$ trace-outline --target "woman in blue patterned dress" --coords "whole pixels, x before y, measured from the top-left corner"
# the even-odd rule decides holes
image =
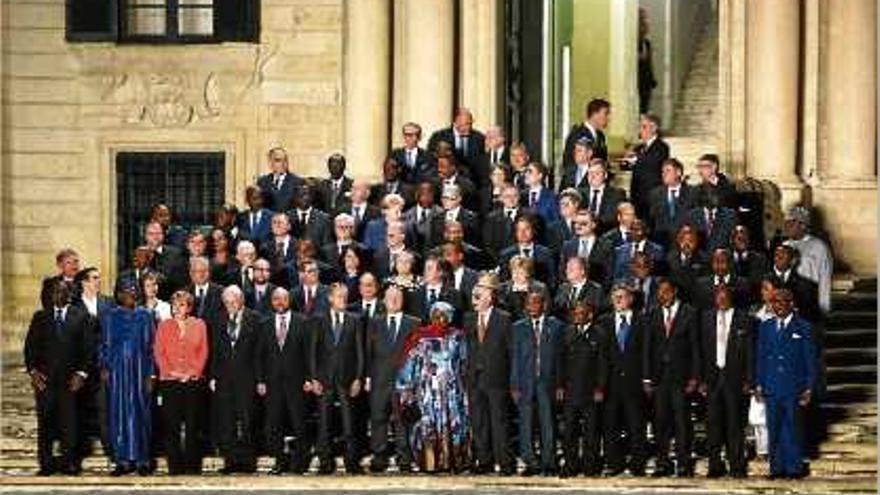
[[[409,425],[409,442],[422,472],[451,471],[458,472],[468,467],[468,451],[470,427],[467,415],[467,397],[462,376],[467,358],[466,339],[463,331],[449,326],[455,309],[444,301],[433,304],[430,313],[432,322],[410,335],[404,347],[404,361],[397,378],[396,385],[399,401],[398,414],[402,414],[403,424]]]

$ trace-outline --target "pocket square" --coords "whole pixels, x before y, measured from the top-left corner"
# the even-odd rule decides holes
[[[792,338],[795,339],[800,339],[803,337],[799,334],[795,333],[796,334],[792,334]]]

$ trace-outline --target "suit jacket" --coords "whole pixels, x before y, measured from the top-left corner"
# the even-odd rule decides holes
[[[321,179],[316,186],[315,191],[315,206],[327,213],[333,213],[342,202],[350,193],[353,180],[347,176],[343,176],[337,189],[334,194],[332,179],[328,178]]]
[[[460,207],[454,220],[462,224],[464,231],[464,238],[471,244],[481,245],[481,226],[478,217],[473,211]],[[443,224],[445,225],[446,212],[442,212]],[[440,233],[442,239],[442,229]]]
[[[592,402],[592,393],[598,390],[605,390],[607,386],[609,369],[608,352],[610,351],[607,333],[603,327],[594,322],[582,332],[573,324],[566,325],[562,341],[562,350],[560,360],[560,380],[565,389],[566,401],[577,406],[582,406]]]
[[[417,148],[415,165],[411,167],[407,160],[405,148],[402,147],[393,149],[390,155],[400,166],[403,180],[414,185],[426,180],[430,180],[436,176],[436,166],[430,158],[428,151],[423,148]]]
[[[380,206],[383,199],[389,194],[394,193],[399,195],[405,200],[405,207],[411,207],[415,201],[415,186],[402,178],[395,183],[383,182],[375,184],[370,187],[370,202],[378,207]]]
[[[812,325],[822,320],[822,313],[818,306],[818,285],[814,282],[798,274],[795,269],[791,269],[790,273],[785,281],[773,272],[773,276],[777,283],[783,283],[792,289],[794,299],[795,307],[798,314]],[[818,342],[818,335],[815,335],[816,328],[813,328],[813,338],[814,342]]]
[[[710,190],[717,194],[719,199],[719,204],[724,207],[733,208],[737,208],[737,193],[735,187],[725,174],[718,172],[717,176],[718,180],[716,184],[701,184],[699,188]]]
[[[287,324],[287,334],[280,345],[276,333],[276,313],[269,314],[264,320],[262,342],[262,351],[261,358],[264,364],[264,374],[270,395],[277,389],[288,388],[300,393],[307,376],[308,351],[309,337],[306,318],[302,314],[291,311]]]
[[[485,153],[485,136],[479,131],[475,129],[471,129],[469,136],[466,150],[455,148],[455,154],[461,167],[465,169],[470,176],[476,177],[475,165],[480,156]],[[432,152],[436,151],[437,146],[440,141],[445,141],[450,143],[454,148],[456,144],[455,137],[452,127],[447,127],[434,132],[429,139],[428,146],[428,150]]]
[[[666,265],[668,268],[669,278],[678,289],[678,294],[680,299],[693,305],[696,297],[697,289],[697,280],[701,277],[710,273],[710,269],[708,257],[704,251],[698,251],[683,261],[681,254],[677,249],[673,249],[668,254],[666,258]]]
[[[215,395],[235,397],[234,408],[252,407],[256,384],[265,380],[262,356],[263,347],[262,338],[265,332],[264,328],[265,322],[261,315],[247,308],[243,308],[240,320],[237,339],[233,340],[228,331],[229,315],[224,309],[219,316],[219,327],[215,329],[211,349],[211,357],[209,367],[209,378],[216,381]]]
[[[271,211],[287,211],[292,205],[292,199],[297,190],[305,184],[305,180],[297,175],[289,172],[285,174],[280,188],[276,188],[274,182],[274,175],[270,173],[260,176],[257,181],[257,185],[263,193],[264,197],[264,206]]]
[[[235,222],[238,229],[238,237],[242,240],[251,240],[256,246],[260,246],[264,242],[272,237],[271,226],[271,219],[275,212],[262,208],[254,212],[259,218],[255,218],[254,228],[251,230],[250,220],[251,210],[240,211]]]
[[[184,253],[180,248],[166,244],[162,246],[162,252],[153,254],[152,269],[162,274],[165,278],[165,282],[159,286],[159,298],[165,300],[170,300],[170,296],[176,291],[184,288],[187,283],[188,275],[187,259]]]
[[[426,285],[422,284],[415,290],[408,293],[405,302],[405,312],[418,318],[425,322],[430,321],[430,308],[428,302],[428,293]],[[456,310],[456,314],[453,322],[460,323],[462,310],[465,306],[464,300],[462,294],[454,289],[450,283],[444,283],[438,295],[437,300],[446,302],[452,305]]]
[[[733,250],[732,254],[733,270],[740,277],[747,278],[755,291],[759,288],[761,279],[770,267],[766,256],[760,252],[750,250],[741,254]]]
[[[547,187],[542,187],[537,197],[537,201],[534,205],[530,205],[531,197],[530,199],[531,191],[527,189],[521,196],[521,206],[528,209],[540,219],[542,223],[541,227],[545,228],[559,220],[559,205],[556,195],[553,190]]]
[[[302,225],[298,210],[294,209],[288,211],[287,213],[290,219],[291,227],[291,235],[299,239],[308,239],[312,241],[317,248],[329,242],[331,242],[334,236],[333,231],[333,222],[327,213],[317,208],[313,207],[308,215],[307,225]]]
[[[670,209],[668,200],[669,196],[669,189],[663,185],[653,188],[648,197],[648,218],[653,240],[664,246],[668,246],[673,243],[678,230],[686,221],[690,210],[696,206],[696,191],[690,186],[682,182],[675,203],[674,209]]]
[[[478,155],[475,160],[472,167],[472,174],[476,183],[481,189],[491,184],[490,176],[493,165],[491,161],[490,151],[485,151]],[[496,163],[499,166],[507,166],[510,162],[509,153],[510,147],[505,145]]]
[[[192,311],[193,315],[201,319],[205,322],[207,331],[207,338],[209,342],[213,342],[213,336],[221,324],[221,314],[224,312],[222,300],[222,293],[225,287],[213,282],[209,282],[207,290],[203,297],[198,297],[195,288],[191,286],[188,290],[193,294],[194,299]],[[242,289],[247,295],[247,288]]]
[[[257,290],[256,286],[250,286],[248,290],[245,293],[245,306],[265,316],[269,316],[273,313],[273,309],[271,305],[271,300],[272,294],[277,287],[276,285],[269,282],[263,290],[262,297],[258,296]]]
[[[359,316],[346,311],[338,341],[334,338],[333,325],[331,321],[331,311],[327,310],[316,315],[310,319],[311,343],[309,357],[309,375],[312,379],[316,379],[325,386],[339,386],[348,387],[354,380],[363,378],[365,369],[365,356],[363,336],[363,324]]]
[[[365,325],[373,318],[384,314],[385,310],[384,301],[380,298],[378,298],[372,302],[371,314],[367,316],[364,300],[360,298],[359,299],[348,304],[347,311],[361,318],[361,322]]]
[[[531,256],[534,263],[534,279],[544,281],[551,291],[556,287],[556,264],[551,251],[546,247],[539,244],[533,244]],[[504,249],[500,254],[500,267],[502,279],[506,280],[510,278],[509,262],[511,258],[521,253],[521,247],[515,244]]]
[[[413,244],[417,251],[424,251],[432,248],[441,242],[443,233],[443,226],[445,222],[444,211],[438,206],[435,205],[427,210],[424,222],[418,216],[418,208],[414,206],[403,212],[402,219],[413,239]],[[385,238],[382,243],[384,245]]]
[[[630,264],[633,258],[632,243],[624,243],[616,248],[614,252],[614,263],[613,273],[615,281],[630,277]],[[665,261],[663,248],[660,245],[646,239],[643,251],[652,259],[655,273],[662,272],[663,263]]]
[[[462,207],[469,209],[473,211],[478,209],[479,205],[477,194],[478,186],[468,177],[458,172],[451,183],[459,187],[462,200]],[[442,198],[442,191],[446,184],[446,181],[438,178],[434,180],[435,190],[435,198]]]
[[[652,190],[662,184],[661,175],[662,162],[669,158],[669,148],[666,142],[657,136],[647,147],[644,143],[636,148],[637,159],[633,166],[630,191],[632,199],[641,217],[645,216],[648,212],[649,195]]]
[[[320,246],[319,257],[325,263],[332,269],[336,271],[341,271],[344,267],[341,257],[339,244],[335,241]],[[366,252],[366,247],[356,241],[349,244],[357,248],[362,252]]]
[[[701,310],[709,310],[715,307],[714,299],[715,279],[715,275],[711,274],[700,277],[696,280],[695,291],[692,305]],[[730,274],[726,285],[731,289],[733,298],[733,306],[740,308],[746,308],[752,305],[755,301],[755,297],[758,293],[752,294],[752,287],[747,279]]]
[[[574,229],[560,216],[559,220],[548,226],[545,232],[544,239],[542,243],[552,250],[554,256],[558,256],[561,251],[564,244],[575,236]]]
[[[485,340],[481,342],[478,335],[478,314],[474,312],[466,313],[464,320],[464,326],[469,352],[469,358],[465,374],[469,389],[483,388],[508,390],[510,381],[511,368],[510,364],[512,345],[512,322],[510,314],[495,306],[491,311],[487,324]]]
[[[505,210],[502,208],[493,211],[488,215],[483,223],[484,234],[483,241],[487,253],[496,264],[498,262],[502,251],[513,243],[513,222],[505,214]],[[523,213],[523,208],[518,208],[514,219],[519,218]]]
[[[644,348],[645,334],[647,330],[645,317],[634,311],[630,321],[630,331],[623,341],[624,345],[622,351],[616,330],[616,313],[612,311],[602,316],[594,323],[606,338],[608,365],[608,381],[609,393],[640,398],[642,393],[642,385],[644,365]]]
[[[593,157],[600,158],[607,160],[608,156],[607,144],[604,132],[598,129],[595,136],[583,122],[573,125],[566,139],[563,157],[563,166],[566,171],[575,165],[573,154],[575,143],[581,139],[584,138],[592,144],[593,148]]]
[[[453,272],[450,272],[448,277],[450,286],[451,286],[461,294],[466,295],[471,294],[479,279],[479,273],[475,270],[466,266],[462,267],[463,270],[460,284],[457,288],[455,285],[455,277]],[[472,302],[467,300],[462,301],[469,310]]]
[[[562,340],[565,329],[564,323],[551,315],[545,315],[540,334],[540,349],[538,347],[533,325],[533,320],[528,317],[518,320],[513,324],[512,337],[510,388],[518,390],[527,401],[534,397],[537,387],[555,388],[562,384],[560,371],[561,363]]]
[[[725,365],[723,371],[728,386],[739,388],[744,384],[752,384],[755,322],[746,309],[734,309],[726,342]],[[717,367],[717,309],[711,309],[702,313],[701,324],[701,338],[702,378],[710,389],[714,387],[722,370]]]
[[[723,207],[717,208],[713,227],[710,230],[707,220],[704,208],[697,207],[690,210],[688,218],[688,223],[696,229],[702,239],[702,244],[708,253],[710,253],[719,248],[728,248],[730,244],[730,235],[737,223],[737,215],[734,209]]]
[[[527,291],[514,291],[512,282],[508,281],[502,283],[498,289],[498,300],[497,305],[509,313],[510,313],[513,320],[518,320],[525,317],[525,300],[529,291],[538,291],[544,293],[545,300],[550,301],[550,292],[545,284],[537,280],[532,280],[529,285]]]
[[[286,287],[290,287],[293,281],[296,280],[297,265],[296,250],[296,239],[291,233],[286,248],[283,252],[278,250],[278,245],[273,237],[264,242],[260,249],[260,255],[271,263],[271,273],[270,280],[276,285]]]
[[[582,193],[590,188],[588,174],[587,172],[588,166],[584,168],[584,172],[579,182],[577,179],[578,169],[577,163],[572,163],[570,167],[564,168],[560,181],[558,189],[559,193],[568,188],[575,188],[582,192]],[[583,199],[588,200],[588,196],[583,196]]]
[[[388,325],[388,318],[383,314],[370,319],[366,331],[366,363],[367,375],[371,380],[371,393],[389,393],[392,389],[398,368],[403,359],[404,344],[411,333],[417,330],[420,324],[418,319],[410,315],[402,314],[400,319],[397,323],[398,328],[396,338],[391,332]]]
[[[643,314],[647,314],[654,310],[659,305],[656,297],[657,289],[657,279],[653,276],[649,276],[641,280],[631,276],[627,281],[635,290],[633,294],[634,300],[634,309]]]
[[[564,282],[560,284],[553,301],[554,313],[557,317],[564,321],[569,321],[569,312],[574,301],[581,301],[585,300],[590,302],[594,309],[596,314],[603,312],[608,306],[608,299],[601,285],[588,279],[580,288],[572,300],[572,293],[574,286],[569,282]]]
[[[589,278],[603,285],[606,278],[611,278],[606,272],[606,261],[607,253],[604,254],[599,238],[596,238],[588,254],[587,259],[589,270]],[[579,256],[580,248],[580,239],[575,237],[565,242],[562,247],[559,259],[559,268],[560,276],[562,276],[568,259]]]
[[[701,375],[699,320],[696,310],[688,304],[680,302],[673,321],[671,332],[667,335],[662,307],[657,307],[647,315],[647,323],[643,365],[646,379],[651,381],[655,386],[670,379],[672,384],[677,386],[685,384],[689,379],[699,379]]]
[[[618,226],[617,216],[617,209],[619,204],[627,199],[625,190],[606,184],[600,198],[598,209],[598,215],[594,214],[597,220],[597,230],[600,234]],[[581,190],[583,201],[583,206],[589,209],[592,193],[592,188],[588,188]]]
[[[50,305],[49,308],[36,311],[31,320],[25,340],[24,351],[24,359],[27,372],[37,370],[46,375],[50,386],[54,383],[66,383],[72,374],[80,371],[88,374],[95,365],[94,343],[91,338],[96,332],[97,319],[91,318],[88,312],[72,305],[68,305],[63,326],[60,331],[56,330],[55,317],[55,308]]]
[[[379,218],[381,215],[381,210],[377,207],[369,203],[362,205],[362,211],[359,218],[355,213],[354,208],[349,198],[345,198],[337,204],[337,208],[334,213],[334,217],[341,213],[347,213],[351,215],[355,218],[355,229],[354,238],[361,242],[364,240],[364,232],[368,223],[372,220]]]
[[[328,300],[329,290],[326,285],[320,284],[316,287],[314,299],[306,306],[305,296],[305,292],[302,284],[298,284],[290,290],[291,308],[307,317],[310,317],[318,313],[321,313],[329,309],[329,304]]]
[[[814,346],[812,339],[812,328],[810,322],[794,314],[781,333],[778,328],[778,318],[771,318],[761,323],[758,328],[756,354],[756,385],[760,386],[764,395],[782,397],[793,397],[813,388],[816,380],[816,362]],[[778,364],[784,363],[785,367]]]

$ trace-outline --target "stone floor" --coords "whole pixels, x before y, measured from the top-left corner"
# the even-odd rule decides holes
[[[35,478],[35,419],[29,387],[23,368],[12,359],[5,359],[2,376],[2,439],[0,443],[0,491],[10,490],[45,493],[74,488],[85,492],[110,487],[144,490],[159,493],[183,488],[207,493],[223,489],[243,489],[271,492],[292,488],[309,491],[428,492],[479,491],[489,493],[514,489],[522,492],[565,491],[587,490],[598,493],[617,490],[663,492],[679,489],[692,493],[767,492],[783,491],[789,493],[876,492],[876,448],[874,444],[824,443],[822,457],[813,463],[813,477],[802,481],[770,481],[763,478],[766,473],[766,462],[754,461],[750,464],[751,476],[748,480],[709,480],[704,477],[705,462],[698,463],[698,478],[684,480],[641,478],[568,479],[544,478],[399,475],[395,473],[365,476],[347,476],[342,474],[326,477],[310,474],[299,477],[273,477],[263,474],[247,476],[222,476],[213,473],[221,466],[218,459],[207,459],[205,467],[208,474],[198,477],[168,477],[161,474],[145,478],[136,477],[114,478],[107,476],[110,468],[105,458],[95,455],[85,461],[83,476],[72,478],[59,477]],[[265,458],[261,460],[260,473],[268,472],[270,460]],[[164,473],[164,464],[160,460],[159,473]]]

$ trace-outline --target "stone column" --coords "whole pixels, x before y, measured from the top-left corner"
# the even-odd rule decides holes
[[[799,48],[800,2],[789,0],[746,0],[746,163],[749,177],[771,180],[777,184],[783,193],[783,207],[798,201],[800,188],[797,172],[798,107],[799,97]]]
[[[848,0],[844,2],[829,2],[826,14],[827,35],[823,39],[824,45],[820,86],[823,105],[819,127],[821,154],[818,189],[815,194],[816,203],[823,216],[823,224],[830,232],[835,251],[845,268],[857,274],[877,274],[877,230],[876,133],[877,129],[876,96],[877,70],[877,7],[874,0]]]
[[[474,126],[481,130],[499,123],[500,112],[502,75],[501,66],[503,52],[502,35],[502,18],[503,10],[500,0],[460,0],[460,49],[459,90],[458,101],[460,105],[470,108],[474,116]]]
[[[375,178],[381,176],[381,163],[388,151],[389,140],[390,56],[390,44],[391,0],[353,0],[345,2],[344,73],[344,96],[345,102],[344,131],[346,156],[351,174],[356,177]]]
[[[393,116],[392,136],[394,145],[398,145],[403,140],[399,130],[405,122],[412,121],[422,125],[424,142],[432,132],[442,127],[448,126],[452,119],[454,90],[454,36],[455,0],[396,0],[394,4],[394,69]]]

